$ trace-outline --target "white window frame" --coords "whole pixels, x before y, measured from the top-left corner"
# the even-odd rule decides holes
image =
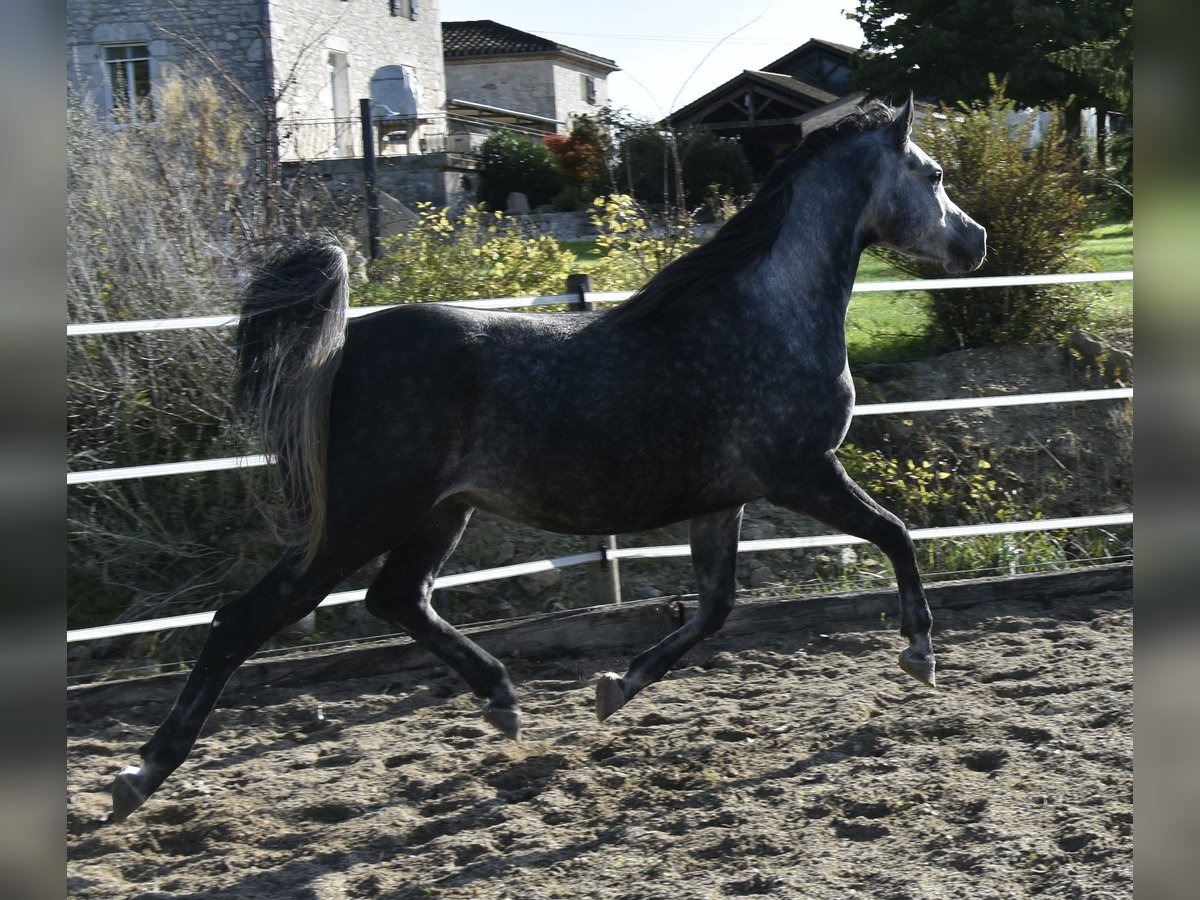
[[[154,120],[152,58],[148,41],[126,41],[122,42],[102,44],[102,51],[105,82],[108,100],[106,114],[111,121],[120,124],[134,124]],[[138,77],[138,69],[144,65],[144,82]],[[109,56],[118,49],[126,55],[118,56]],[[144,85],[145,93],[139,93],[139,84]],[[141,50],[140,54],[134,55],[133,50]]]
[[[417,0],[389,0],[389,9],[391,16],[405,18],[411,20],[416,20],[418,16],[418,4]]]

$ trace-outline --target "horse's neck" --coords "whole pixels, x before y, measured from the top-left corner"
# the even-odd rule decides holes
[[[828,179],[816,171],[796,185],[793,203],[770,253],[746,272],[741,285],[759,308],[757,313],[781,335],[785,335],[794,352],[820,358],[824,367],[841,368],[845,360],[845,316],[863,245],[861,225],[867,198],[861,187],[851,182]]]

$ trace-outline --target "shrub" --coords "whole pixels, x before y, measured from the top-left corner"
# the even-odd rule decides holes
[[[150,319],[225,311],[237,267],[233,248],[247,236],[235,202],[249,160],[243,141],[245,123],[209,80],[168,81],[156,95],[156,122],[113,130],[100,122],[87,98],[73,97],[68,105],[67,319],[74,322]],[[226,394],[233,355],[224,349],[227,336],[215,331],[176,331],[69,339],[67,347],[68,468],[73,470],[136,465],[231,454],[225,430],[231,408]],[[203,477],[160,478],[72,487],[68,494],[68,621],[76,626],[146,613],[191,587],[216,580],[227,568],[212,550],[217,536],[238,525],[248,510],[235,479]]]
[[[560,194],[556,201],[556,209],[559,204],[559,198],[571,197],[582,203],[590,202],[595,196],[609,189],[611,182],[609,167],[612,149],[603,125],[591,117],[584,115],[576,119],[569,135],[549,135],[542,141],[552,153],[556,164],[565,178],[570,195]]]
[[[1003,85],[993,82],[993,96],[987,101],[941,108],[941,115],[929,118],[915,140],[945,168],[947,188],[956,203],[988,230],[988,263],[976,274],[991,276],[1081,271],[1086,267],[1078,250],[1084,236],[1095,223],[1090,200],[1082,188],[1081,162],[1054,116],[1037,145],[1030,147],[1034,121],[1017,118],[1015,102],[1005,97]],[[939,341],[951,346],[972,347],[1055,338],[1083,322],[1088,296],[1079,286],[1038,286],[931,291],[931,313]],[[886,251],[880,254],[899,269],[921,278],[945,277],[942,267]]]
[[[503,211],[506,207],[508,195],[513,192],[521,192],[527,196],[531,207],[549,203],[564,186],[565,180],[554,160],[553,154],[545,146],[507,130],[500,130],[488,137],[481,146],[480,157],[479,199],[493,210]]]
[[[837,452],[849,474],[879,502],[906,522],[923,528],[951,524],[975,524],[1018,520],[1025,516],[1036,518],[1032,510],[1022,509],[1015,491],[998,483],[987,460],[955,463],[945,459],[929,460],[898,459],[876,450],[866,450],[847,442]]]
[[[500,213],[487,211],[478,206],[469,207],[460,217],[451,217],[447,209],[437,209],[428,203],[417,203],[418,221],[402,234],[384,241],[384,255],[372,265],[369,282],[354,289],[351,302],[356,306],[475,298],[562,294],[575,257],[547,235],[532,233],[518,224],[506,221]]]
[[[686,215],[653,217],[629,195],[613,195],[594,199],[591,221],[598,231],[596,250],[600,257],[590,272],[596,291],[635,290],[672,262],[697,245],[692,217]]]
[[[269,225],[259,198],[262,182],[247,183],[256,144],[254,124],[211,78],[184,72],[167,75],[155,91],[155,122],[113,129],[99,120],[90,97],[73,95],[68,102],[67,205],[67,309],[70,322],[122,321],[234,312],[234,289],[246,266],[238,251],[260,238],[279,239],[283,221],[300,225],[325,214],[329,200],[309,190],[302,201],[291,191],[275,186],[276,225]],[[73,627],[210,608],[226,594],[246,588],[241,571],[246,558],[275,553],[268,535],[252,537],[259,528],[255,505],[239,473],[214,473],[73,486],[68,493],[68,622]],[[231,426],[230,384],[234,356],[228,330],[179,330],[68,339],[67,348],[67,458],[72,471],[236,455],[247,450],[243,434]],[[139,646],[180,640],[178,631],[163,638],[138,638]]]

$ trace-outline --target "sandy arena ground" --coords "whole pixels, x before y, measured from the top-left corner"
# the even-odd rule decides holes
[[[935,612],[940,687],[933,692],[900,673],[894,658],[903,644],[891,623],[864,621],[750,637],[720,635],[692,651],[681,667],[600,726],[593,717],[591,684],[597,671],[625,669],[630,655],[508,660],[523,703],[525,734],[521,743],[506,742],[480,722],[473,699],[445,668],[240,691],[231,687],[186,764],[127,823],[106,826],[109,785],[168,709],[176,687],[117,711],[73,702],[68,719],[68,893],[77,898],[467,898],[680,900],[754,895],[781,898],[1123,898],[1132,897],[1132,596],[1123,591],[1042,603],[995,603]]]

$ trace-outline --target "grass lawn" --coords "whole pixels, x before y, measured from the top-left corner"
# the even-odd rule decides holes
[[[934,347],[927,335],[929,320],[925,307],[928,297],[924,291],[858,294],[852,298],[847,321],[847,344],[852,362],[902,362],[926,356]],[[1082,251],[1091,271],[1124,271],[1133,269],[1133,221],[1109,221],[1095,228],[1083,242]],[[1078,289],[1088,291],[1090,300],[1087,327],[1096,330],[1132,327],[1133,290],[1131,281],[1089,285]],[[901,280],[910,278],[867,252],[862,258],[857,277],[859,282]],[[578,271],[587,272],[596,262],[595,241],[571,241],[561,245],[576,254]]]

